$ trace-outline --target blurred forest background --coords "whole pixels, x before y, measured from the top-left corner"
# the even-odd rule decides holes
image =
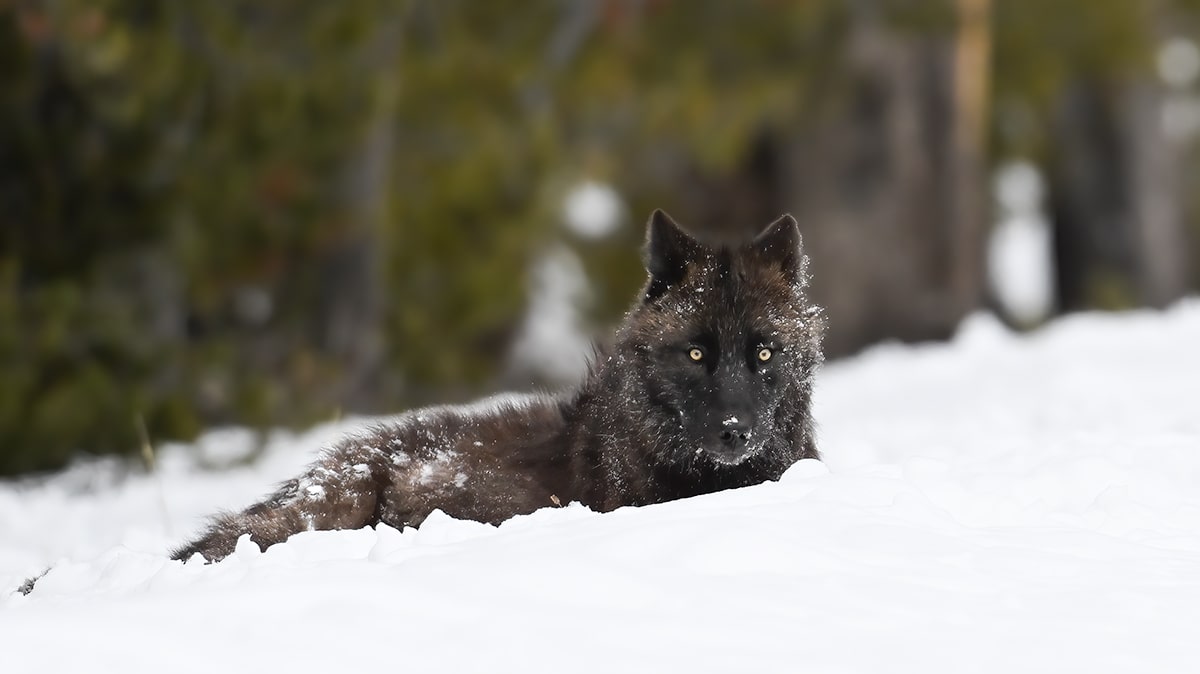
[[[58,468],[80,452],[137,454],[144,440],[185,439],[218,424],[291,425],[471,397],[489,389],[562,384],[577,375],[590,334],[617,321],[644,280],[638,253],[647,213],[660,206],[698,234],[733,240],[750,236],[783,211],[798,216],[812,262],[813,294],[829,315],[828,353],[836,358],[883,339],[945,339],[973,309],[991,308],[1022,329],[1061,312],[1163,305],[1196,290],[1200,256],[1196,140],[1200,125],[1200,0],[532,0],[516,3],[457,0],[286,2],[279,0],[0,0],[0,475]]]

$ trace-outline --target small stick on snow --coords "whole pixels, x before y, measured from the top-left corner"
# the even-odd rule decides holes
[[[161,475],[155,470],[155,452],[149,437],[142,413],[137,413],[135,419],[141,442],[141,455],[148,471],[153,475],[158,488],[159,504],[163,522],[164,532],[168,535],[172,534],[171,518],[168,510],[166,497]]]

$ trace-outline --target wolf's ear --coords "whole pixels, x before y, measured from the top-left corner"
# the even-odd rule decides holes
[[[684,231],[662,209],[657,209],[651,214],[647,228],[647,237],[645,249],[645,261],[650,280],[646,293],[646,300],[651,300],[659,296],[671,286],[681,281],[686,273],[688,263],[697,260],[702,254],[701,245]]]
[[[801,249],[801,236],[797,222],[791,215],[785,214],[766,227],[752,242],[751,247],[759,258],[764,263],[778,267],[790,281],[797,283],[803,281],[805,262]]]

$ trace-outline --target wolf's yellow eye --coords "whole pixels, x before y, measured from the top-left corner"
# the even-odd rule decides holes
[[[758,354],[758,358],[761,362],[765,362],[770,360],[773,354],[772,350],[764,347],[759,350]]]
[[[690,359],[695,362],[699,362],[703,360],[704,354],[702,350],[698,348],[692,348],[688,353]]]

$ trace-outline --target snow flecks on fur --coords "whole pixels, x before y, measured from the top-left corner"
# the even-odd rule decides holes
[[[418,485],[425,486],[431,485],[434,479],[435,470],[433,464],[429,463],[423,463],[417,471],[416,482]]]
[[[456,484],[455,476],[462,474],[457,468],[459,465],[457,452],[449,450],[437,450],[431,458],[420,463],[414,478],[415,484],[422,487],[435,487],[440,489],[450,484]]]

